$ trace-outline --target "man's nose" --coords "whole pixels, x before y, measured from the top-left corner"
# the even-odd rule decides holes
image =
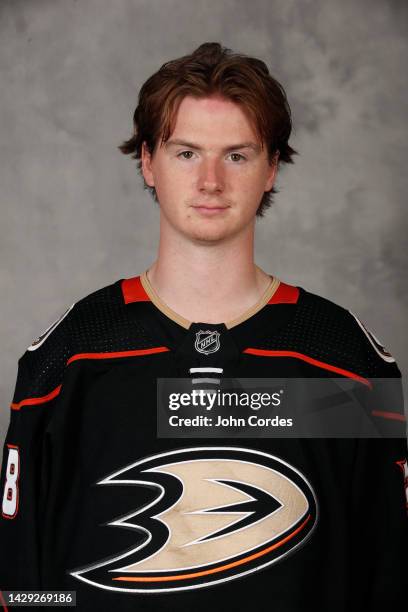
[[[204,159],[200,165],[198,181],[198,188],[211,193],[224,190],[224,171],[222,167],[222,162],[216,159]]]

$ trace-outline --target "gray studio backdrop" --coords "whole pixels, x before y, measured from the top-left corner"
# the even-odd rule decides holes
[[[5,435],[18,360],[32,340],[48,327],[72,302],[117,279],[138,274],[154,260],[159,218],[156,204],[143,189],[134,161],[118,152],[117,145],[131,134],[131,119],[140,85],[164,62],[191,51],[204,41],[219,41],[230,48],[262,58],[287,91],[294,118],[293,146],[300,152],[294,164],[281,170],[274,208],[257,225],[257,263],[290,284],[298,284],[350,308],[363,319],[397,359],[404,374],[408,371],[406,308],[407,304],[406,204],[408,147],[406,106],[407,94],[407,3],[396,0],[193,0],[0,0],[0,195],[1,313],[0,442]]]

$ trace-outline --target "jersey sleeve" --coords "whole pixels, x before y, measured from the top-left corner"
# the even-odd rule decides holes
[[[356,318],[361,334],[361,351],[367,366],[366,372],[370,387],[365,387],[364,406],[380,437],[360,437],[357,442],[352,481],[350,503],[351,555],[351,574],[354,587],[354,604],[358,604],[362,609],[378,609],[387,607],[394,610],[402,609],[400,602],[406,598],[406,578],[408,569],[408,484],[406,424],[401,373],[393,357],[370,331]]]
[[[402,375],[395,360],[391,354],[368,328],[354,315],[361,332],[362,351],[367,364],[369,387],[363,395],[364,406],[369,417],[380,436],[406,438],[407,434],[406,423],[406,418],[402,385]]]
[[[406,598],[406,579],[408,568],[408,492],[407,447],[404,439],[387,439],[359,439],[354,467],[351,497],[351,573],[355,597],[362,609],[383,609],[402,610],[400,602]]]
[[[41,589],[41,541],[43,508],[47,501],[47,489],[49,470],[49,451],[46,431],[48,423],[57,407],[61,386],[63,372],[69,350],[67,339],[67,323],[52,326],[29,347],[18,361],[17,378],[10,408],[10,420],[4,444],[0,482],[0,493],[2,506],[0,518],[0,590],[20,590]]]

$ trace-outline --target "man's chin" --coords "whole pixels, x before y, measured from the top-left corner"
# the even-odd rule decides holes
[[[213,228],[199,228],[201,229],[192,230],[187,233],[187,236],[194,242],[198,244],[205,245],[205,244],[212,245],[228,240],[231,237],[232,233],[230,229],[220,228],[219,229]]]

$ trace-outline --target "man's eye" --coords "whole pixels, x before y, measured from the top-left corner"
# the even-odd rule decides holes
[[[191,157],[188,157],[193,155],[193,152],[191,151],[182,151],[176,156],[178,157],[182,156],[183,159],[191,159]]]
[[[233,158],[235,156],[235,159],[233,159],[233,161],[241,161],[239,160],[241,159],[245,160],[245,157],[242,155],[238,153],[232,153],[231,156]],[[236,158],[240,158],[238,159],[236,159]]]

